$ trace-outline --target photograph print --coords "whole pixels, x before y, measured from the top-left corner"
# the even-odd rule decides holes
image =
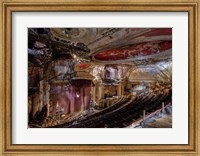
[[[172,28],[80,28],[69,28],[28,28],[28,111],[28,127],[31,128],[172,128]]]

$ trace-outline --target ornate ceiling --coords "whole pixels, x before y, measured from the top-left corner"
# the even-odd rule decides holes
[[[116,48],[115,48],[101,52],[98,53],[94,55],[93,59],[105,61],[120,60],[124,60],[133,58],[141,58],[142,56],[143,60],[145,56],[151,55],[164,52],[172,48],[172,42],[170,41],[148,41],[150,42],[145,42],[128,45],[123,46]]]
[[[67,54],[74,54],[79,57],[86,60],[93,62],[108,63],[118,60],[128,61],[129,60],[134,60],[140,58],[144,59],[149,58],[145,56],[164,53],[162,54],[166,56],[165,51],[171,55],[172,43],[172,28],[56,28],[36,29],[32,28],[34,29],[29,29],[29,54],[36,55],[41,55],[46,61],[50,60],[52,56]],[[159,54],[158,57],[162,58]],[[44,64],[45,62],[40,63]]]
[[[64,59],[75,60],[75,71],[86,71],[90,72],[97,65],[102,66],[112,65],[112,64],[132,66],[138,68],[144,68],[144,66],[155,65],[161,62],[172,62],[172,28],[29,28],[28,33],[28,43],[29,65],[31,67],[35,66],[40,67],[46,67],[53,60],[60,59]]]

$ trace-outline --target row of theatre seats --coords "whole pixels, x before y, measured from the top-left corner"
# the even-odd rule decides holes
[[[153,112],[162,107],[162,102],[165,102],[165,106],[166,105],[171,102],[171,90],[169,90],[163,93],[159,93],[155,94],[155,92],[147,90],[147,91],[141,93],[136,96],[136,97],[132,95],[124,96],[117,102],[113,105],[103,110],[83,117],[78,119],[78,120],[67,123],[58,126],[60,127],[75,128],[121,128],[126,127],[130,125],[134,122],[141,119],[143,114],[143,110],[145,110],[147,115]]]

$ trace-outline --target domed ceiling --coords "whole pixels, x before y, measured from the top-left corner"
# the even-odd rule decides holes
[[[142,66],[154,64],[161,62],[172,62],[172,28],[29,28],[28,33],[28,46],[29,62],[29,66],[39,66],[43,67],[51,61],[55,59],[61,58],[68,59],[76,59],[76,70],[82,71],[90,69],[95,65],[118,64],[125,64],[139,67]]]
[[[81,58],[91,62],[106,63],[110,63],[118,61],[124,62],[138,60],[142,60],[151,58],[156,60],[166,58],[171,58],[172,48],[172,28],[49,28],[39,29],[33,28],[29,30],[29,54],[35,55],[39,55],[44,56],[45,60],[49,60],[54,56],[64,54],[73,54]]]

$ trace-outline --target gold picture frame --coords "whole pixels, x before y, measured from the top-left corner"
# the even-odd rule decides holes
[[[187,155],[196,156],[200,155],[200,117],[199,104],[200,100],[199,95],[199,82],[200,46],[199,42],[200,36],[200,26],[199,22],[200,18],[199,0],[172,0],[168,1],[164,0],[142,0],[138,1],[130,0],[110,0],[108,1],[104,0],[100,1],[90,0],[84,0],[80,1],[76,0],[28,0],[30,1],[22,0],[2,0],[0,3],[1,14],[0,39],[1,46],[0,55],[0,81],[1,85],[0,96],[0,146],[0,155],[35,155],[52,155],[50,156],[65,155],[121,155],[125,154],[130,155],[139,155],[143,156],[158,155]],[[12,105],[11,96],[12,91],[11,84],[11,80],[12,76],[11,67],[12,54],[11,49],[12,37],[12,12],[21,12],[19,11],[25,12],[34,11],[38,12],[43,11],[51,11],[55,12],[60,11],[130,11],[145,12],[143,11],[156,12],[160,11],[167,12],[188,12],[189,20],[188,27],[189,25],[189,128],[189,143],[186,145],[163,145],[159,144],[155,145],[34,145],[30,144],[26,145],[14,145],[11,141],[11,130],[12,132],[11,118],[12,114],[11,109]]]

